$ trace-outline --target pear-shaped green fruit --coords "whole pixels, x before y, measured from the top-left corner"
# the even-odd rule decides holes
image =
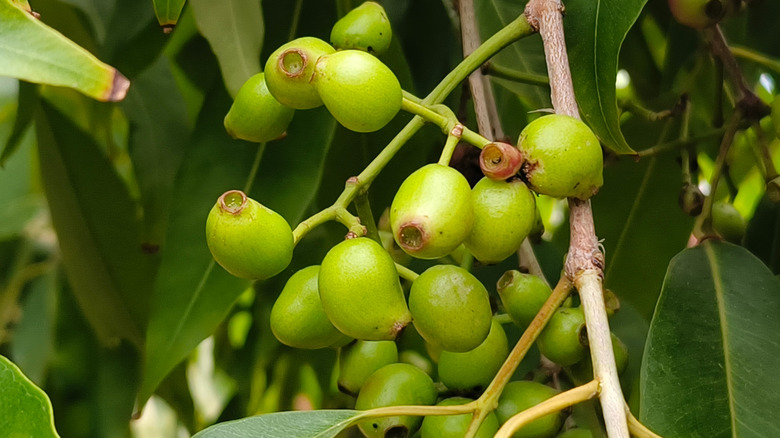
[[[362,410],[388,406],[411,405],[431,405],[435,403],[438,394],[431,378],[420,369],[412,365],[401,363],[397,363],[384,366],[370,376],[366,381],[361,389],[356,401],[355,409]],[[420,426],[423,417],[415,416],[395,416],[365,420],[357,425],[366,437],[407,437],[413,435]]]
[[[278,102],[269,92],[265,82],[263,73],[258,73],[248,79],[241,87],[230,109],[224,119],[224,125],[229,135],[236,138],[254,142],[266,142],[280,137],[286,130],[294,114],[294,110]]]
[[[453,265],[435,265],[424,272],[413,282],[409,297],[409,306],[415,328],[426,341],[445,350],[455,352],[467,352],[477,347],[487,338],[493,318],[487,291],[479,280],[463,268]]]
[[[523,152],[525,159],[521,171],[532,190],[538,193],[558,198],[571,197],[587,199],[594,195],[603,184],[603,163],[602,150],[597,138],[586,124],[579,120],[565,115],[553,114],[537,118],[526,126],[521,133],[518,142],[518,148]]]
[[[487,337],[479,346],[470,351],[459,353],[445,350],[441,352],[438,365],[438,377],[448,388],[463,391],[482,391],[490,383],[508,355],[509,349],[506,334],[500,323],[494,319]]]
[[[474,214],[471,196],[471,189],[465,177],[453,168],[438,164],[429,164],[412,173],[400,186],[391,204],[390,221],[395,240],[404,251],[414,257],[424,259],[434,259],[446,256],[457,248],[466,238],[470,232],[474,221]]]
[[[322,262],[319,275],[319,290],[323,307],[330,320],[339,331],[356,339],[371,340],[394,340],[397,335],[412,319],[409,312],[393,260],[380,244],[369,238],[361,237],[343,241],[332,248],[326,255]]]
[[[390,46],[392,38],[392,31],[389,20],[383,7],[378,3],[371,1],[367,1],[349,12],[335,23],[331,31],[330,42],[336,49],[353,49],[365,51],[379,56],[385,53]]]
[[[583,359],[588,351],[588,344],[584,313],[580,307],[570,308],[560,307],[553,315],[550,320],[537,339],[537,344],[541,354],[556,363],[565,366],[573,365]]]
[[[593,435],[591,431],[587,429],[577,428],[573,428],[575,429],[570,429],[556,436],[556,438],[593,438]]]
[[[398,351],[395,341],[368,341],[358,340],[342,348],[339,353],[339,365],[338,388],[343,392],[350,395],[357,396],[361,388],[370,375],[386,365],[398,362]]]
[[[276,275],[289,265],[294,247],[292,230],[284,218],[274,211],[267,208],[238,190],[231,190],[220,196],[208,216],[206,226],[206,234],[207,244],[215,260],[227,271],[237,277],[248,279],[265,279]]]
[[[349,339],[334,327],[323,310],[318,291],[318,282],[319,266],[310,266],[298,271],[290,277],[273,306],[270,317],[270,327],[276,338],[284,344],[296,348],[315,349],[328,347],[345,339]]]
[[[320,58],[316,64],[315,75],[312,82],[325,106],[337,121],[345,127],[356,132],[372,132],[381,129],[399,112],[402,102],[402,90],[399,82],[394,73],[384,64],[375,57],[365,52],[357,50],[343,50]]]
[[[736,208],[731,204],[727,202],[718,201],[713,203],[712,208],[712,227],[721,237],[730,242],[738,244],[741,242],[747,227],[745,220]]]
[[[530,381],[514,381],[507,384],[499,399],[498,406],[495,412],[501,425],[517,413],[534,406],[556,395],[558,391],[546,385]],[[564,417],[561,412],[555,412],[539,418],[528,424],[515,433],[512,437],[519,438],[549,438],[554,437],[563,424]]]
[[[430,359],[416,350],[404,350],[399,353],[399,362],[406,363],[415,366],[419,368],[427,374],[432,375],[435,370],[433,365]]]
[[[470,233],[465,240],[464,244],[477,260],[485,264],[491,264],[501,262],[517,251],[534,226],[536,210],[534,195],[521,180],[517,179],[510,182],[493,180],[485,176],[472,188],[472,201],[474,213],[474,223]]]
[[[460,438],[464,437],[472,419],[472,415],[468,414],[462,414],[460,415],[436,416],[429,416],[424,418],[420,431],[421,438]],[[475,438],[493,438],[499,427],[498,420],[492,411],[483,421],[476,433]],[[470,402],[473,400],[463,397],[453,397],[442,400],[436,406],[449,406],[462,405]]]
[[[497,290],[505,310],[508,313],[515,324],[524,329],[529,325],[551,294],[551,288],[540,278],[531,274],[523,273],[516,270],[511,270],[504,273],[499,279],[497,283]]]
[[[316,63],[321,56],[334,53],[335,49],[324,41],[313,37],[301,37],[284,44],[271,54],[265,65],[265,80],[269,91],[279,102],[291,108],[300,109],[308,109],[321,106],[323,102],[312,83]]]

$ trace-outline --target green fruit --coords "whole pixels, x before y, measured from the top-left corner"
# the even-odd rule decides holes
[[[430,360],[422,354],[415,350],[405,350],[400,352],[398,361],[402,363],[410,364],[419,368],[427,374],[431,376],[434,371],[433,365]]]
[[[332,45],[338,49],[353,49],[365,51],[379,56],[385,53],[390,46],[392,38],[392,31],[389,20],[383,7],[375,2],[367,1],[349,12],[335,23],[332,29],[330,39]]]
[[[685,183],[682,188],[678,197],[678,202],[682,210],[687,214],[691,216],[697,216],[701,213],[704,201],[704,196],[695,184]]]
[[[499,399],[496,414],[501,425],[517,413],[536,405],[556,395],[558,391],[545,385],[530,381],[514,381],[507,384]],[[513,435],[516,438],[547,438],[554,437],[563,424],[564,417],[561,412],[555,412],[539,418],[528,424]]]
[[[594,195],[603,184],[603,163],[602,150],[597,138],[586,124],[575,118],[565,115],[553,114],[537,118],[526,126],[521,133],[518,142],[518,148],[523,152],[525,159],[521,171],[532,190],[538,193],[558,198],[571,197],[587,199]]]
[[[675,19],[683,25],[697,29],[703,29],[714,25],[723,19],[729,10],[731,0],[668,0],[669,7]]]
[[[394,73],[384,64],[375,57],[365,52],[357,50],[345,50],[320,57],[315,68],[315,75],[312,82],[325,106],[337,121],[350,130],[363,133],[376,131],[382,128],[400,111],[402,102],[402,90],[399,82]]]
[[[446,256],[458,247],[466,238],[470,232],[474,221],[474,214],[471,197],[471,188],[463,175],[453,168],[437,164],[429,164],[414,172],[401,184],[391,204],[390,221],[395,240],[403,250],[414,257],[425,259],[434,259]]]
[[[718,201],[713,203],[712,208],[712,227],[721,237],[730,242],[739,244],[744,236],[747,226],[745,220],[732,204]]]
[[[369,376],[384,366],[397,362],[399,357],[396,343],[392,341],[366,341],[358,340],[353,343],[342,348],[339,354],[339,366],[338,389],[345,393],[356,396]]]
[[[547,325],[542,331],[537,339],[537,343],[540,353],[552,361],[563,366],[573,365],[583,359],[588,351],[587,335],[584,314],[581,308],[562,308],[556,310]]]
[[[293,274],[287,282],[273,306],[270,317],[270,327],[276,338],[284,344],[296,348],[315,349],[329,347],[347,337],[337,330],[328,319],[320,300],[318,288],[318,282],[319,266],[309,266]]]
[[[472,202],[474,213],[474,223],[470,233],[464,241],[464,245],[474,256],[478,260],[484,264],[491,264],[501,262],[511,255],[515,254],[534,226],[535,218],[535,197],[523,182],[518,179],[510,182],[494,180],[484,177],[472,188]]]
[[[361,389],[356,401],[355,410],[366,410],[379,407],[406,405],[431,405],[435,403],[438,394],[431,378],[420,369],[412,365],[399,363],[384,366],[369,377]],[[423,417],[415,416],[396,416],[366,420],[358,424],[364,435],[370,438],[375,437],[405,437],[410,436],[419,428]]]
[[[505,310],[510,316],[515,324],[522,328],[526,328],[531,322],[542,307],[552,292],[550,287],[539,277],[529,274],[520,272],[516,270],[511,270],[504,273],[497,283],[497,291],[500,297]]]
[[[422,273],[412,284],[409,299],[409,308],[413,318],[414,326],[422,337],[428,342],[447,351],[462,352],[473,350],[485,340],[490,330],[492,314],[487,290],[478,279],[461,267],[452,265],[435,265]]]
[[[248,279],[265,279],[276,275],[289,265],[294,247],[292,229],[283,217],[252,199],[239,190],[231,190],[220,196],[208,216],[206,226],[206,234],[207,244],[215,260],[227,271],[237,277]]]
[[[393,340],[397,335],[411,320],[394,262],[388,253],[376,241],[363,237],[346,240],[333,247],[326,255],[322,262],[319,275],[319,290],[323,307],[330,320],[339,331],[356,339],[371,340]]]
[[[284,44],[271,54],[265,65],[265,80],[269,91],[279,102],[291,108],[300,109],[308,109],[321,106],[323,102],[312,83],[315,70],[315,65],[321,56],[334,53],[335,49],[325,42],[317,38],[311,37],[302,37]]]
[[[578,428],[570,429],[556,436],[556,438],[593,438],[593,435],[590,430],[586,429]]]
[[[240,89],[229,111],[224,119],[224,125],[229,135],[236,138],[259,143],[273,140],[283,135],[294,114],[294,110],[278,102],[270,93],[265,82],[263,73],[258,73],[247,80]]]
[[[500,323],[493,319],[487,338],[475,349],[462,353],[445,351],[441,352],[438,365],[438,377],[450,389],[466,391],[476,390],[481,391],[490,383],[508,355],[509,349],[507,338],[505,332]]]
[[[421,438],[462,438],[466,433],[473,415],[467,414],[460,415],[436,416],[429,416],[424,418],[420,431]],[[495,415],[492,411],[483,421],[476,433],[475,438],[493,438],[499,427],[499,423]],[[450,397],[436,404],[439,406],[452,406],[466,404],[473,400],[462,397]]]

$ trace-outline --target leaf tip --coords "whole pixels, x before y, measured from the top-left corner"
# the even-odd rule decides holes
[[[123,100],[126,96],[128,89],[130,85],[130,81],[123,75],[117,70],[114,70],[114,75],[111,88],[109,89],[106,97],[105,98],[106,101],[115,102]]]

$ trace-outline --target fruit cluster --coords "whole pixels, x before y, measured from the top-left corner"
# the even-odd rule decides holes
[[[391,250],[396,243],[405,257],[429,260],[440,259],[456,252],[467,253],[484,264],[498,263],[513,255],[537,225],[536,194],[587,199],[602,186],[602,152],[597,138],[583,122],[564,115],[547,115],[534,120],[522,131],[517,146],[497,142],[484,145],[480,162],[485,177],[472,188],[461,173],[441,162],[420,167],[400,185],[389,208],[388,228],[382,230],[384,242],[353,234],[330,249],[319,264],[299,270],[290,277],[273,306],[269,320],[274,336],[285,345],[301,349],[338,348],[338,389],[356,398],[355,409],[400,405],[462,405],[488,386],[510,353],[507,333],[495,317],[488,288],[464,267],[450,264],[434,264],[404,286]],[[280,47],[269,57],[264,73],[254,76],[242,87],[225,119],[225,127],[232,136],[260,143],[282,136],[295,111],[324,105],[343,126],[362,133],[380,129],[402,108],[403,93],[394,75],[376,56],[388,49],[392,32],[382,7],[368,1],[339,20],[333,28],[330,44],[312,37],[299,38]],[[266,279],[283,271],[291,261],[295,238],[285,219],[236,189],[221,195],[207,218],[207,243],[216,261],[232,275],[249,279]],[[545,357],[584,376],[590,363],[583,312],[577,307],[569,306],[558,309],[536,343]],[[523,329],[531,322],[552,292],[540,278],[511,270],[498,279],[497,290],[503,310]],[[470,421],[470,415],[436,417],[398,416],[364,421],[358,426],[366,436],[410,436],[419,429],[422,437],[462,436]],[[537,382],[515,381],[506,386],[496,410],[483,423],[477,436],[491,436],[510,416],[557,394],[557,390]],[[552,437],[560,430],[565,416],[558,412],[535,420],[515,436]],[[407,364],[397,342],[401,334],[421,337],[427,356],[422,367]],[[616,349],[626,348],[614,337]]]

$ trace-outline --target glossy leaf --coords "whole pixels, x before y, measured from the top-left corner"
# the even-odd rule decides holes
[[[227,190],[244,188],[257,152],[257,146],[231,139],[224,130],[222,120],[230,105],[229,97],[214,90],[205,104],[190,146],[179,173],[171,204],[171,217],[156,285],[151,320],[147,336],[147,358],[140,400],[145,401],[166,374],[204,339],[212,333],[227,314],[236,298],[248,287],[249,282],[231,276],[214,262],[205,241],[205,222],[209,211],[218,197]],[[322,164],[332,139],[336,121],[323,109],[298,113],[290,126],[288,137],[282,141],[269,143],[265,148],[257,175],[250,196],[283,215],[294,226],[315,194],[322,174]]]
[[[332,438],[351,425],[351,420],[360,412],[351,410],[318,410],[316,411],[301,411],[281,412],[257,416],[219,424],[210,427],[196,434],[193,438],[223,438],[247,436],[262,436],[266,438]]]
[[[199,31],[208,41],[219,62],[223,77],[227,88],[231,96],[235,96],[240,88],[247,79],[262,70],[260,63],[260,52],[263,44],[264,32],[263,16],[259,0],[225,0],[217,2],[210,0],[191,0],[190,2]]]
[[[574,61],[570,65],[575,92],[582,116],[606,147],[619,154],[633,154],[633,150],[626,142],[620,129],[615,86],[618,56],[623,40],[637,18],[647,0],[577,0],[566,2],[566,17],[564,21],[569,59]]]
[[[16,151],[19,146],[23,136],[32,121],[38,101],[38,91],[36,85],[19,80],[18,104],[12,132],[3,148],[0,158],[0,167],[4,167],[10,156]]]
[[[94,99],[105,101],[118,101],[123,99],[129,86],[129,81],[114,68],[100,61],[94,56],[39,20],[6,0],[1,0],[0,5],[0,18],[3,22],[4,30],[0,35],[0,75],[14,77],[31,82],[70,87],[76,89]]]
[[[59,437],[55,429],[51,402],[44,392],[27,378],[16,365],[3,356],[0,356],[0,404],[0,428],[5,436],[33,436],[37,438]]]
[[[152,279],[150,273],[154,260],[142,251],[136,207],[112,165],[92,139],[58,111],[45,102],[41,102],[41,109],[35,117],[39,147],[39,165],[53,223],[57,233],[64,267],[80,306],[101,340],[107,342],[116,337],[127,339],[139,346],[143,344],[142,333],[145,324]]]
[[[780,436],[780,421],[776,414],[780,396],[780,380],[776,379],[780,366],[780,346],[775,335],[780,332],[780,282],[763,263],[742,247],[718,241],[708,240],[697,247],[684,250],[671,261],[648,336],[641,372],[641,421],[663,437],[759,437]]]
[[[186,0],[153,0],[155,13],[158,21],[161,26],[168,27],[172,27],[177,23]]]

